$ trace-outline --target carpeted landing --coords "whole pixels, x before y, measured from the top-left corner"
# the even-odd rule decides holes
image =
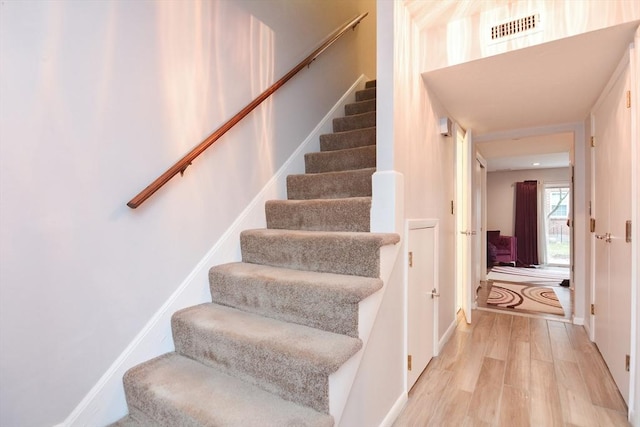
[[[335,423],[329,412],[329,376],[363,347],[358,332],[358,303],[383,287],[379,275],[380,247],[398,243],[399,235],[370,233],[371,178],[376,166],[375,134],[375,84],[374,80],[356,94],[356,102],[345,106],[345,117],[333,119],[334,133],[320,136],[321,152],[305,155],[305,174],[289,176],[287,180],[287,200],[268,201],[265,208],[268,229],[244,231],[241,235],[242,262],[215,266],[209,271],[212,302],[184,309],[174,314],[172,324],[175,352],[166,354],[130,369],[123,378],[129,414],[113,426],[330,426]]]

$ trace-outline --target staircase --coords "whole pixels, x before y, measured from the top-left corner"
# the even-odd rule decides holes
[[[370,233],[371,178],[376,166],[375,127],[376,89],[374,80],[356,94],[356,102],[345,106],[345,117],[333,119],[334,133],[320,136],[321,152],[305,154],[305,174],[287,176],[287,199],[266,202],[267,229],[247,230],[241,233],[242,262],[216,266],[209,271],[212,302],[184,309],[172,315],[172,324],[175,352],[166,354],[130,369],[123,377],[129,414],[113,426],[333,426],[335,421],[330,412],[329,377],[362,348],[358,326],[359,302],[381,289],[383,284],[380,278],[380,247],[398,243],[398,235]]]

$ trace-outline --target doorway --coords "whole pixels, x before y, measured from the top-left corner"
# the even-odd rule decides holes
[[[437,252],[437,220],[430,220],[407,220],[407,229],[408,263],[406,300],[407,310],[407,364],[406,389],[410,390],[437,351],[438,288],[437,269],[435,257]]]

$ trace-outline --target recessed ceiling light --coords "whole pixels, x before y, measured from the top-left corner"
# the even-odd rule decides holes
[[[531,165],[536,166],[540,166],[540,163],[539,162],[535,162]]]

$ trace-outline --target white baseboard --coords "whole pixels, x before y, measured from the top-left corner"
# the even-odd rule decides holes
[[[584,318],[580,317],[574,317],[573,320],[573,324],[578,325],[585,325]]]
[[[387,414],[383,420],[380,424],[380,427],[389,427],[393,425],[393,424],[404,408],[408,400],[408,394],[403,392],[398,398]]]
[[[265,228],[264,204],[271,199],[286,199],[286,177],[291,174],[304,173],[304,153],[319,151],[319,135],[332,132],[332,119],[344,116],[344,106],[355,99],[355,91],[363,87],[368,78],[362,74],[325,116],[322,120],[251,202],[190,273],[103,375],[63,423],[55,427],[90,426],[103,426],[111,423],[126,415],[127,409],[122,380],[124,373],[132,367],[142,362],[174,350],[170,322],[171,316],[178,310],[194,305],[211,301],[208,283],[208,272],[212,266],[241,260],[239,235],[244,229]]]
[[[456,320],[454,320],[447,329],[445,333],[441,338],[438,344],[438,354],[441,354],[440,353],[455,331],[457,326],[457,324]]]

